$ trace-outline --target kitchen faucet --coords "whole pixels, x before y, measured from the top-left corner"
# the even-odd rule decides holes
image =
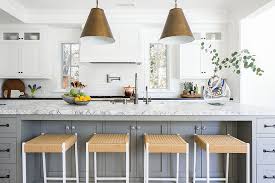
[[[134,99],[134,104],[138,104],[138,98],[139,100],[138,95],[138,82],[137,73],[135,73],[135,86]]]
[[[148,86],[146,86],[146,98],[143,97],[143,102],[145,102],[145,104],[149,104],[151,101],[151,97],[149,97],[148,92]]]

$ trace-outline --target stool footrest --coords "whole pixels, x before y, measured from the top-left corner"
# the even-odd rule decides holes
[[[110,180],[108,181],[113,180],[126,180],[126,177],[98,177],[95,179],[100,180]]]
[[[148,178],[149,181],[177,181],[177,179],[175,178]]]
[[[61,181],[64,179],[61,177],[47,177],[46,180],[53,181],[53,180],[57,180]],[[71,181],[76,181],[77,179],[78,178],[70,177],[72,178],[67,177],[66,180]]]
[[[226,178],[210,178],[210,181],[226,181]],[[195,181],[205,181],[208,179],[204,178],[195,178]]]

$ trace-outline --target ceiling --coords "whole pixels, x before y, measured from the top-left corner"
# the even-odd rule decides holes
[[[0,10],[0,24],[15,24],[22,23],[21,21],[12,16],[1,9]]]
[[[25,8],[30,9],[85,9],[89,9],[95,6],[95,0],[15,0],[22,4]],[[140,9],[168,9],[174,5],[174,0],[161,0],[163,1],[157,0],[99,0],[99,6],[106,9],[113,8],[121,8],[125,7],[129,8],[128,4],[129,5],[135,4],[135,8]],[[235,2],[237,3],[240,0],[178,0],[179,5],[185,8],[189,9],[198,8],[221,9],[227,9],[229,3],[231,4]],[[119,6],[121,5],[125,5],[127,6]]]

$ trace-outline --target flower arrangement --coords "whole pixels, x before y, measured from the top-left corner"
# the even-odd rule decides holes
[[[34,97],[37,91],[42,88],[41,86],[37,86],[35,83],[34,85],[30,86],[32,85],[28,85],[28,87],[31,91],[31,97]]]

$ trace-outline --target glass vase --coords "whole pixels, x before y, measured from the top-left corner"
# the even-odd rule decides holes
[[[220,77],[216,75],[213,75],[208,81],[203,93],[204,100],[209,104],[212,105],[224,105],[228,102],[230,101],[231,93],[230,89],[225,80]]]

